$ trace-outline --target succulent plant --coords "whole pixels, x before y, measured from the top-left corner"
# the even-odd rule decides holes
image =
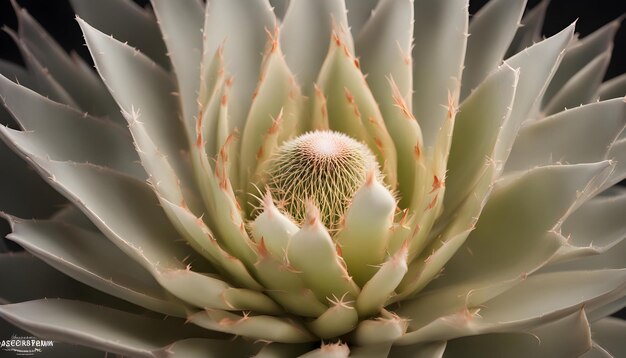
[[[572,25],[545,40],[539,38],[546,2],[523,15],[526,0],[492,0],[469,21],[467,0],[275,0],[277,17],[268,0],[152,0],[152,10],[142,9],[129,0],[99,1],[71,0],[98,73],[78,57],[66,54],[28,13],[16,5],[20,31],[7,30],[19,46],[27,68],[0,61],[0,97],[20,128],[0,127],[0,138],[25,160],[69,202],[46,220],[29,219],[36,213],[10,211],[12,196],[0,197],[13,231],[8,237],[27,252],[0,254],[2,280],[0,317],[36,335],[127,356],[166,357],[348,357],[575,357],[607,357],[623,354],[626,323],[608,316],[626,303],[626,190],[613,185],[626,178],[626,75],[602,84],[619,19],[579,40]],[[20,182],[22,172],[3,171]]]

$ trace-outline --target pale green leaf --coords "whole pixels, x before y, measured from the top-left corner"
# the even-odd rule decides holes
[[[79,56],[70,57],[61,46],[54,41],[35,19],[30,16],[25,9],[16,8],[19,26],[19,36],[37,60],[49,71],[51,76],[58,82],[82,110],[97,116],[106,116],[117,122],[124,122],[119,112],[119,108],[97,75],[84,62]]]
[[[42,157],[49,157],[55,160],[70,160],[78,162],[88,162],[108,167],[142,178],[146,175],[137,164],[137,155],[132,145],[132,140],[124,127],[84,114],[66,105],[54,102],[26,88],[12,82],[0,75],[0,94],[6,107],[25,131],[19,132],[4,128],[2,130],[5,137],[30,154]]]
[[[170,318],[165,320],[145,317],[83,302],[59,299],[43,299],[20,303],[0,306],[0,316],[12,323],[40,337],[76,344],[81,344],[107,351],[137,357],[154,357],[154,352],[181,339],[195,337],[210,336],[210,331],[205,333],[195,327],[185,326],[183,320]]]
[[[599,55],[568,80],[563,86],[546,105],[543,109],[542,112],[548,115],[560,112],[565,109],[570,108],[589,103],[594,99],[608,67],[611,56],[611,50],[607,51]]]
[[[152,11],[142,8],[130,0],[110,0],[104,1],[82,0],[69,0],[77,15],[104,33],[112,35],[121,41],[127,42],[138,49],[164,68],[169,69],[170,63],[159,27]]]
[[[558,320],[544,324],[527,332],[490,334],[465,337],[449,341],[445,354],[446,358],[461,357],[465,358],[494,356],[499,357],[522,358],[532,357],[543,358],[566,358],[577,357],[584,353],[591,348],[591,332],[584,311],[581,310]]]
[[[312,84],[316,79],[328,51],[328,45],[333,31],[345,41],[350,51],[353,52],[352,37],[346,34],[336,33],[348,31],[347,12],[344,0],[318,0],[314,1],[302,0],[291,0],[280,29],[280,38],[281,46],[285,55],[285,59],[305,93],[312,93],[313,88]]]
[[[505,63],[514,68],[519,68],[520,74],[511,115],[503,127],[497,143],[495,160],[502,164],[506,161],[519,129],[524,121],[532,114],[531,110],[543,92],[558,65],[564,49],[571,39],[574,31],[574,24],[547,39],[536,44],[524,51],[506,60]]]
[[[245,123],[245,119],[252,101],[252,95],[259,76],[259,72],[266,39],[266,30],[272,30],[276,24],[276,19],[267,0],[213,0],[208,3],[206,7],[204,31],[203,66],[207,65],[210,58],[222,44],[226,71],[234,76],[234,82],[230,110],[232,121],[229,122],[229,132],[236,128],[243,130]]]
[[[505,166],[505,173],[521,170],[527,170],[537,166],[549,165],[557,163],[575,164],[593,162],[605,159],[613,159],[607,153],[611,145],[626,125],[626,103],[621,99],[612,99],[571,109],[529,124],[521,129]]]
[[[467,44],[467,53],[465,57],[461,96],[462,100],[466,97],[493,71],[500,65],[510,44],[514,37],[526,5],[527,0],[518,0],[512,1],[501,0],[487,2],[471,19],[469,26],[469,36]]]
[[[460,0],[443,1],[435,0],[416,0],[414,4],[415,8],[415,15],[413,61],[413,111],[422,130],[426,151],[430,152],[429,148],[434,148],[438,134],[446,121],[450,94],[455,100],[459,97],[463,61],[465,56],[467,39],[468,23],[468,0]]]
[[[204,4],[197,0],[181,0],[177,1],[151,0],[162,35],[168,49],[168,56],[171,61],[178,83],[178,95],[180,99],[184,121],[189,134],[193,133],[198,106],[196,99],[198,94],[200,74],[200,64],[202,55],[203,43],[202,37]]]

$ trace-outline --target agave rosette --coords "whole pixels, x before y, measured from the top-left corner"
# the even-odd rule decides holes
[[[618,20],[579,40],[572,25],[548,39],[539,39],[545,2],[522,17],[527,1],[492,0],[469,21],[467,0],[369,0],[273,1],[278,18],[268,0],[152,1],[153,13],[127,0],[103,1],[71,0],[98,73],[61,50],[27,12],[16,7],[20,30],[13,34],[28,69],[0,61],[0,95],[21,129],[0,127],[1,138],[71,203],[45,221],[11,216],[12,197],[1,198],[13,231],[8,238],[24,247],[29,254],[1,254],[3,280],[28,280],[30,288],[3,287],[2,318],[38,335],[129,356],[160,356],[359,357],[578,356],[608,357],[623,347],[624,322],[605,317],[623,306],[626,295],[625,190],[612,186],[626,177],[626,121],[626,75],[602,84]],[[347,151],[362,159],[352,178],[342,169],[328,169],[313,182],[335,177],[311,192],[308,172],[292,172],[291,154],[312,143],[305,151]]]

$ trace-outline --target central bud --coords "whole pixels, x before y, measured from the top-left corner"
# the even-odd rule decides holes
[[[316,131],[304,134],[283,144],[273,157],[269,171],[269,189],[279,208],[292,216],[295,221],[302,223],[305,217],[306,202],[310,201],[318,207],[323,224],[330,230],[336,229],[342,216],[355,192],[363,185],[369,172],[373,171],[379,177],[379,169],[375,157],[367,146],[342,133],[330,131]]]

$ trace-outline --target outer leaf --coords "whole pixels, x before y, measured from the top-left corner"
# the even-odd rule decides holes
[[[565,163],[572,164],[594,162],[607,158],[608,149],[616,139],[626,124],[626,103],[621,99],[613,99],[568,110],[530,124],[521,129],[505,166],[505,173],[520,170],[527,170],[537,166]]]
[[[510,57],[522,51],[531,46],[535,43],[541,41],[542,30],[547,9],[550,2],[549,0],[543,0],[529,11],[525,13],[509,48],[505,57],[506,58]]]
[[[597,58],[604,53],[611,53],[613,39],[623,17],[605,25],[579,41],[574,41],[567,50],[559,67],[549,85],[544,96],[543,101],[544,105],[551,101],[554,101],[554,98],[575,75]],[[604,71],[598,70],[601,82]]]
[[[154,356],[168,358],[217,358],[231,356],[249,357],[256,353],[258,349],[250,342],[243,340],[227,340],[215,339],[193,338],[186,339],[177,341],[172,344],[154,352]]]
[[[43,157],[47,156],[56,160],[71,160],[79,162],[88,162],[109,167],[142,178],[145,174],[142,169],[137,166],[137,155],[131,143],[131,139],[125,129],[112,123],[86,115],[68,106],[56,103],[26,88],[12,82],[0,75],[0,95],[3,99],[6,107],[17,120],[25,132],[19,132],[4,128],[2,130],[4,137],[35,155]]]
[[[176,120],[179,115],[179,109],[175,99],[172,95],[174,88],[169,74],[140,52],[105,35],[83,21],[79,20],[82,29],[98,70],[103,79],[122,109],[129,118],[135,118],[139,116],[146,119],[144,123],[146,131],[160,153],[167,157],[181,181],[184,193],[186,189],[192,190],[195,188],[187,159],[184,154],[188,144],[183,125],[180,121]],[[190,203],[194,203],[194,198],[190,193],[186,198]]]
[[[251,316],[247,315],[241,316],[222,311],[214,310],[200,312],[192,315],[187,319],[191,322],[202,327],[212,330],[264,340],[281,343],[303,343],[317,340],[302,327],[298,324],[286,318],[270,316]],[[272,327],[271,331],[267,327]]]
[[[520,74],[514,102],[510,117],[503,127],[497,143],[495,160],[501,163],[505,162],[521,125],[528,117],[535,103],[540,96],[552,75],[556,69],[564,49],[572,37],[574,29],[574,23],[567,28],[555,35],[506,60],[507,64],[514,68],[519,68]]]
[[[87,67],[81,58],[77,56],[71,58],[27,12],[14,3],[19,24],[19,36],[35,57],[67,92],[82,110],[98,116],[107,116],[119,122],[123,122],[116,104],[104,85],[92,70],[84,71]]]
[[[494,70],[500,65],[510,44],[514,37],[526,5],[527,0],[520,0],[512,1],[502,0],[498,1],[490,1],[473,16],[469,25],[469,36],[467,44],[467,52],[464,63],[465,67],[462,84],[461,100],[466,97]]]
[[[613,78],[601,84],[599,89],[598,94],[600,100],[604,100],[612,98],[622,97],[626,96],[626,74],[624,74]]]
[[[583,309],[559,320],[542,325],[527,332],[491,334],[459,338],[449,342],[446,351],[446,357],[483,357],[487,356],[521,358],[529,357],[548,358],[567,358],[580,356],[591,348],[591,332],[584,311]]]
[[[183,338],[209,336],[208,332],[204,333],[200,330],[184,325],[184,321],[176,319],[154,319],[77,301],[57,299],[45,299],[0,306],[0,316],[12,323],[38,336],[56,339],[69,343],[80,344],[111,352],[138,357],[153,357],[153,351],[158,350]]]
[[[607,317],[592,324],[592,328],[594,341],[601,345],[607,351],[617,357],[621,354],[626,351],[626,324],[624,320]]]
[[[557,113],[565,108],[571,108],[580,105],[589,103],[594,99],[608,67],[611,55],[611,50],[608,50],[597,57],[577,73],[571,77],[546,105],[543,111],[547,114]]]
[[[506,66],[502,66],[485,80],[461,105],[455,125],[447,168],[446,193],[444,200],[444,217],[451,214],[457,207],[473,190],[487,161],[492,160],[501,126],[510,116],[516,89],[519,72]]]
[[[207,4],[205,16],[203,59],[203,67],[208,61],[206,56],[212,56],[220,45],[224,44],[224,59],[227,71],[235,75],[235,82],[232,93],[232,120],[229,124],[229,132],[236,128],[240,130],[244,128],[245,120],[251,101],[252,96],[259,74],[261,59],[265,43],[265,29],[274,29],[275,17],[267,0],[214,0]],[[233,34],[238,34],[234,38]]]
[[[538,168],[516,178],[499,182],[486,205],[476,225],[476,229],[471,233],[465,244],[446,265],[446,275],[433,282],[435,288],[455,284],[464,284],[468,279],[491,283],[505,281],[532,272],[544,264],[561,245],[556,236],[545,234],[554,229],[558,229],[560,221],[588,195],[590,191],[610,173],[611,165],[607,161],[599,163],[564,166],[554,166]],[[546,201],[548,195],[552,200]]]
[[[4,28],[4,30],[15,42],[19,49],[31,77],[36,85],[37,91],[43,95],[48,97],[57,102],[69,105],[74,108],[78,109],[79,107],[67,92],[50,73],[35,56],[30,49],[18,35],[12,30],[8,28]]]
[[[465,56],[468,26],[468,0],[441,1],[437,0],[416,0],[415,5],[415,15],[413,65],[413,111],[422,129],[426,149],[434,147],[437,136],[447,117],[448,110],[445,106],[451,93],[458,100],[463,60]]]
[[[78,15],[104,33],[111,34],[121,41],[127,42],[138,49],[164,68],[170,68],[170,61],[167,56],[167,50],[153,12],[146,9],[143,9],[130,0],[109,0],[105,2],[89,0],[70,0],[72,6]]]
[[[356,47],[364,73],[368,74],[366,78],[371,90],[379,105],[386,126],[394,142],[398,157],[410,158],[414,156],[416,146],[422,146],[421,130],[411,112],[412,98],[412,67],[411,50],[414,18],[412,1],[406,0],[387,0],[379,2],[374,15],[370,18],[363,28],[358,37]],[[398,165],[398,188],[403,200],[409,201],[413,194],[413,187],[417,168],[414,160],[405,160],[402,165]]]
[[[350,29],[354,38],[357,38],[363,26],[367,22],[375,8],[379,0],[345,0],[347,9],[349,9],[347,16]]]
[[[178,81],[178,87],[184,120],[189,134],[193,133],[196,113],[198,112],[198,105],[196,99],[199,87],[200,71],[200,65],[202,52],[203,4],[196,0],[180,0],[175,2],[160,0],[152,0],[152,5],[156,14],[159,26],[168,49],[168,56],[172,62],[173,68]]]
[[[571,215],[564,223],[562,227],[562,235],[568,238],[567,242],[561,250],[560,254],[556,259],[558,260],[582,255],[583,256],[601,253],[609,249],[626,238],[626,228],[624,224],[624,214],[626,211],[626,192],[621,190],[611,195],[600,195],[586,202]]]
[[[51,267],[40,260],[25,252],[19,253],[6,253],[0,254],[0,278],[3,283],[0,295],[0,300],[3,304],[19,302],[37,299],[43,297],[59,297],[75,299],[84,298],[86,293],[92,293],[88,287],[72,279]],[[21,289],[14,289],[19,286]]]
[[[54,222],[46,221],[22,221],[18,219],[12,219],[13,232],[8,237],[42,260],[58,270],[79,281],[107,293],[160,313],[181,317],[185,316],[185,307],[180,302],[172,301],[171,297],[164,291],[148,272],[137,263],[124,254],[101,234]]]
[[[331,36],[331,31],[348,31],[347,12],[344,0],[319,0],[315,1],[299,0],[291,0],[281,27],[280,41],[287,63],[296,77],[298,82],[303,88],[305,93],[311,93],[313,89],[312,84],[316,79],[327,53],[329,40]],[[348,45],[351,52],[355,50],[350,36],[346,35],[342,36]]]
[[[545,274],[530,276],[515,287],[481,305],[481,309],[470,307],[466,310],[439,318],[422,327],[417,327],[410,321],[410,328],[416,329],[397,341],[398,344],[411,344],[436,340],[447,340],[469,335],[502,332],[520,332],[539,325],[562,318],[579,311],[584,306],[586,310],[595,308],[623,296],[626,290],[626,270],[598,270],[596,271],[577,271]],[[402,307],[399,311],[403,316],[410,319],[414,317],[409,307]]]

